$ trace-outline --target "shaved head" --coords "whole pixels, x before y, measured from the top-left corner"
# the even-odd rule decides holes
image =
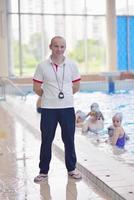
[[[52,38],[51,41],[50,46],[54,44],[56,42],[54,41],[61,40],[64,42],[64,43],[66,47],[66,40],[61,36],[56,36]]]

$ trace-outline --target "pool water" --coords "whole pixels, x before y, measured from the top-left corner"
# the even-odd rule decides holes
[[[87,92],[89,91],[76,93],[74,96],[74,100],[75,110],[79,110],[79,109],[87,113],[90,111],[90,106],[93,102],[97,102],[98,103],[103,114],[105,119],[104,124],[104,128],[99,135],[99,137],[100,142],[96,142],[96,137],[98,140],[98,136],[97,136],[93,134],[83,134],[81,131],[81,129],[77,129],[77,134],[82,134],[84,138],[85,137],[96,146],[99,150],[103,151],[118,160],[119,160],[125,164],[134,167],[134,90],[132,91],[121,91],[115,94],[109,94],[101,92]],[[120,150],[116,148],[114,148],[109,144],[104,141],[108,138],[107,132],[107,128],[112,122],[112,117],[115,112],[122,112],[123,116],[123,119],[122,124],[125,131],[129,137],[130,139],[126,142],[125,149],[126,150]],[[24,103],[28,104],[28,105],[32,110],[36,110],[36,102],[38,98],[38,96],[32,93],[28,95],[26,100]]]
[[[74,95],[75,110],[79,109],[87,113],[90,111],[90,106],[93,102],[97,102],[98,103],[103,114],[105,119],[104,124],[104,129],[100,134],[99,136],[100,142],[96,142],[94,135],[95,134],[89,134],[83,135],[83,137],[87,137],[93,144],[97,146],[100,150],[104,151],[119,160],[131,166],[134,166],[134,90],[126,92],[119,92],[115,94],[108,94],[100,92],[92,92],[92,93],[85,91],[87,92],[80,92]],[[130,138],[126,143],[125,148],[124,150],[120,150],[116,148],[114,148],[109,144],[104,141],[108,138],[107,131],[107,127],[112,124],[112,116],[117,112],[122,112],[123,116],[123,118],[122,125],[126,133],[129,137]],[[80,130],[79,129],[79,133],[82,134]]]

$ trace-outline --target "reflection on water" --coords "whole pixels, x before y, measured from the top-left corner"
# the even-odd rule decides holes
[[[75,94],[75,109],[78,110],[78,109],[82,110],[86,113],[88,113],[90,109],[90,105],[94,102],[96,102],[100,105],[100,109],[102,112],[104,116],[105,120],[105,126],[104,131],[102,134],[101,132],[99,136],[92,135],[94,134],[86,135],[86,137],[96,146],[101,150],[107,153],[111,156],[118,160],[131,166],[133,166],[132,163],[134,163],[134,120],[132,116],[134,116],[134,90],[124,93],[110,94],[110,95],[105,93],[99,92],[93,92],[91,93],[85,92]],[[112,122],[112,117],[115,112],[122,112],[123,114],[123,121],[122,123],[125,131],[129,137],[130,138],[127,142],[125,148],[125,150],[118,149],[113,147],[104,141],[108,138],[107,133],[107,128]],[[99,137],[99,143],[97,139],[95,138]],[[79,129],[79,133],[80,135],[80,131]]]

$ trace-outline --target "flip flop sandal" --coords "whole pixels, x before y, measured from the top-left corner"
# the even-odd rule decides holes
[[[36,183],[45,181],[48,176],[47,174],[40,174],[34,178],[34,182],[36,182]]]

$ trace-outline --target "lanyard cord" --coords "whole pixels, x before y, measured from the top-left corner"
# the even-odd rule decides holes
[[[63,92],[63,84],[64,80],[65,68],[65,64],[63,64],[63,71],[62,80],[61,87],[60,89],[60,84],[58,78],[56,71],[56,69],[55,71],[53,64],[52,66],[56,79],[59,91],[59,92]]]

